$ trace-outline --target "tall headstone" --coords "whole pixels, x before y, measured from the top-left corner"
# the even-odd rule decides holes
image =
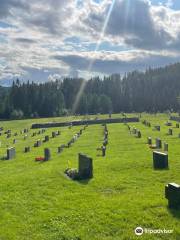
[[[168,204],[169,208],[173,208],[176,209],[180,207],[180,185],[179,185],[175,183],[169,183],[169,184],[165,186],[165,196],[168,200]]]
[[[52,132],[52,138],[55,138],[56,136],[56,132]]]
[[[24,151],[25,153],[30,152],[30,147],[28,146],[29,147],[25,147]]]
[[[171,127],[168,131],[168,135],[173,135],[173,131]]]
[[[148,137],[147,140],[148,145],[152,145],[152,138],[150,137]]]
[[[7,151],[7,160],[9,160],[15,158],[15,156],[16,152],[14,147],[10,147],[12,148],[8,148]]]
[[[157,138],[156,139],[156,148],[158,149],[162,148],[162,143],[161,139]]]
[[[51,159],[51,155],[50,150],[49,148],[45,148],[44,151],[44,157],[45,161],[47,161]]]
[[[168,155],[167,153],[157,152],[159,151],[154,151],[153,154],[153,165],[155,169],[163,169],[168,168]]]
[[[44,141],[47,142],[49,141],[49,137],[50,136],[46,135]]]
[[[79,167],[78,172],[80,180],[81,179],[88,179],[93,177],[93,159],[83,154],[79,153]]]
[[[164,143],[164,151],[168,152],[168,143]]]

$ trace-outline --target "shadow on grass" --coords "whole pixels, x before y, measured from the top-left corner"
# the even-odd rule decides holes
[[[87,185],[91,179],[86,179],[82,180],[76,180],[76,182],[83,185]]]
[[[176,209],[167,207],[169,213],[174,217],[180,219],[180,207]]]

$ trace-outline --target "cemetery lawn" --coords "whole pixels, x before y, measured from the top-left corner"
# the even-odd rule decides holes
[[[0,138],[1,143],[0,152],[0,157],[6,156],[7,143],[12,146],[13,139],[17,138],[16,149],[16,158],[12,160],[0,160],[0,240],[104,240],[159,239],[180,239],[180,210],[172,210],[168,209],[165,197],[164,190],[166,184],[172,182],[180,183],[180,140],[178,136],[180,129],[174,128],[175,122],[173,122],[173,136],[166,136],[169,128],[163,124],[169,119],[166,114],[150,115],[142,115],[141,120],[145,119],[151,122],[151,128],[144,126],[141,122],[128,124],[141,130],[142,138],[138,139],[129,133],[127,126],[123,124],[108,124],[109,136],[109,143],[107,147],[106,157],[97,156],[98,152],[96,148],[101,146],[103,141],[103,127],[99,125],[92,125],[87,128],[79,139],[71,147],[64,150],[61,154],[57,154],[57,147],[68,142],[74,134],[80,130],[81,126],[74,127],[50,128],[43,134],[31,137],[32,132],[39,131],[31,128],[26,141],[19,132],[26,127],[30,128],[31,124],[36,122],[59,121],[70,120],[65,118],[29,120],[18,121],[0,122],[0,127],[3,126],[5,130],[11,129],[13,133],[18,132],[18,136],[6,139],[4,133]],[[152,151],[145,142],[150,135],[155,143],[154,138],[158,137],[169,144],[169,170],[154,170],[152,166]],[[88,181],[73,181],[65,176],[64,171],[67,167],[77,168],[79,151],[93,157],[94,178]],[[173,234],[145,234],[139,237],[134,234],[134,230],[137,226],[153,229],[164,229],[173,230]],[[45,135],[51,135],[52,130],[61,130],[61,134],[38,148],[32,147],[36,139],[43,139]],[[50,148],[52,156],[50,161],[42,163],[35,162],[35,157],[42,156],[45,147]],[[31,153],[23,153],[24,146],[31,146]],[[161,131],[152,131],[153,125],[161,125]],[[117,114],[111,117],[118,117]]]

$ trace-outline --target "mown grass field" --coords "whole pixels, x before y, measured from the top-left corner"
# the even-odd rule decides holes
[[[180,129],[173,128],[173,136],[166,135],[169,127],[163,124],[169,119],[166,114],[150,115],[143,114],[141,119],[149,120],[153,124],[151,128],[145,126],[141,123],[129,123],[142,131],[142,138],[138,139],[131,135],[124,124],[108,124],[109,136],[109,143],[107,147],[106,157],[97,156],[96,148],[101,146],[103,139],[103,127],[99,125],[88,126],[79,139],[69,149],[65,149],[61,154],[57,154],[57,147],[68,142],[76,132],[80,130],[81,126],[69,128],[68,127],[49,129],[43,134],[31,137],[32,132],[37,131],[31,129],[26,141],[19,132],[26,127],[30,128],[31,124],[35,122],[60,121],[69,120],[65,118],[29,120],[18,121],[0,122],[0,127],[4,126],[4,130],[11,129],[13,133],[18,132],[18,136],[6,139],[4,133],[0,138],[1,143],[0,152],[0,157],[6,155],[7,144],[13,146],[12,142],[15,137],[19,141],[15,144],[16,150],[16,158],[12,160],[0,160],[0,240],[101,240],[158,239],[180,239],[180,210],[168,210],[167,201],[164,196],[164,188],[167,183],[172,182],[180,183],[180,140],[178,136]],[[88,181],[72,181],[64,175],[64,171],[68,166],[68,162],[71,167],[77,167],[79,151],[93,157],[94,173],[94,178]],[[154,170],[152,166],[152,151],[145,142],[150,135],[154,140],[157,136],[169,144],[169,170]],[[138,226],[154,229],[173,229],[173,234],[145,234],[138,237],[134,234],[134,229]],[[42,139],[53,131],[61,129],[61,135],[37,148],[32,147],[35,141],[40,138]],[[35,157],[43,155],[44,147],[49,147],[52,155],[51,160],[43,163],[35,162]],[[161,132],[151,130],[155,124],[161,124]],[[30,145],[31,153],[23,153],[24,147]],[[175,127],[175,121],[172,126]]]

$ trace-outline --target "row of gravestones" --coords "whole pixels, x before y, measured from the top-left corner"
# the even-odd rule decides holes
[[[141,138],[142,136],[142,134],[140,130],[134,127],[132,127],[126,124],[130,133],[131,134],[135,136],[137,138]]]
[[[180,185],[179,185],[175,183],[170,183],[165,186],[165,196],[168,200],[168,206],[171,208],[179,208],[180,206]],[[168,162],[168,143],[165,142],[164,145],[164,151],[166,152],[153,151],[153,165],[154,169],[168,169],[169,165]],[[162,143],[161,139],[157,138],[156,139],[156,143],[154,147],[158,149],[161,149],[162,147]],[[153,146],[152,143],[152,138],[150,137],[148,137],[147,142],[149,145]],[[168,131],[168,135],[172,135],[173,133],[172,129],[169,129]],[[173,125],[169,122],[165,123],[166,126],[171,126]],[[155,126],[155,129],[159,131],[160,131],[160,126]],[[176,123],[176,128],[179,128],[179,123]],[[180,138],[180,133],[179,136]]]
[[[151,123],[145,120],[143,120],[142,123],[146,126],[151,127]],[[167,135],[172,136],[173,134],[173,129],[171,128],[169,128],[167,134]],[[155,125],[153,129],[154,130],[160,131],[161,129],[160,125]],[[167,126],[172,126],[172,123],[168,121],[164,124]],[[179,128],[179,123],[176,123],[176,124],[175,128]],[[180,132],[178,136],[180,139]]]
[[[63,153],[61,152],[65,149],[63,148],[67,148],[71,147],[72,144],[81,136],[83,132],[88,126],[89,125],[85,125],[81,130],[80,128],[80,131],[72,137],[70,141],[65,145],[66,144],[62,144],[62,145],[58,147],[57,152],[58,153]],[[45,155],[44,158],[37,158],[38,162],[40,159],[41,161],[44,160],[46,161],[50,159],[50,151],[47,147],[44,151],[45,151]],[[52,134],[52,138],[56,138],[55,137],[60,135],[62,133],[59,131],[53,131]],[[37,144],[39,146],[41,146],[42,142],[41,140],[37,140],[36,144],[35,142],[37,148]],[[49,140],[49,136],[47,136],[49,135],[45,136],[45,138],[43,142],[48,142]],[[49,157],[46,157],[46,153],[49,154]],[[69,126],[69,129],[73,128],[71,127],[73,126]]]
[[[165,186],[165,196],[168,200],[168,206],[171,208],[179,208],[180,206],[180,185],[179,185],[175,183],[170,183]],[[166,143],[164,143],[164,151],[166,152],[153,151],[153,165],[154,169],[168,169],[169,166],[168,161],[168,144]],[[156,143],[154,147],[158,149],[161,149],[162,147],[162,143],[161,139],[157,138],[156,139]],[[147,143],[152,146],[152,138],[148,136]],[[130,126],[128,126],[128,129],[131,130]],[[176,128],[178,128],[178,124],[176,124]],[[133,128],[134,133],[136,133],[136,132]],[[159,130],[159,127],[157,127],[157,130]],[[147,124],[146,122],[145,126]],[[149,122],[148,125],[149,127]]]
[[[147,143],[152,149],[156,148],[154,149],[162,149],[162,142],[160,138],[156,138],[155,140],[155,144],[152,143],[152,139],[153,138],[149,137],[147,139]],[[168,143],[164,142],[164,151],[167,152],[168,152]]]
[[[168,202],[169,209],[170,208],[175,208],[175,209],[180,207],[180,185],[179,185],[175,183],[170,183],[165,186],[165,198],[167,198]],[[153,154],[153,164],[155,169],[168,169],[168,155],[169,154],[165,153],[154,151]]]
[[[102,152],[102,156],[105,157],[106,155],[106,151],[108,143],[108,138],[109,132],[107,126],[107,124],[102,124],[103,128],[104,126],[103,133],[103,141],[102,146],[97,148],[96,150],[101,151]]]

